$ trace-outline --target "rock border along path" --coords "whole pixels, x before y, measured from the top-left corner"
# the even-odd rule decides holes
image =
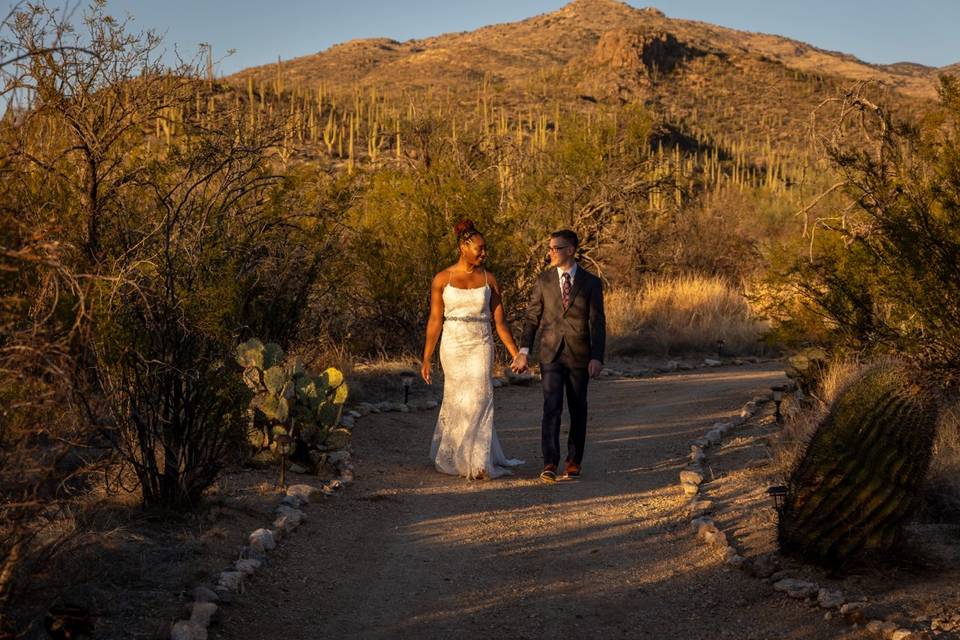
[[[775,554],[769,554],[751,562],[740,554],[737,541],[719,528],[712,516],[716,515],[713,502],[704,495],[705,469],[708,462],[708,450],[716,447],[738,427],[757,415],[765,403],[772,402],[771,396],[757,396],[742,407],[739,417],[733,421],[716,423],[701,437],[690,442],[689,464],[679,473],[679,485],[689,500],[690,525],[697,539],[706,545],[718,547],[723,551],[726,563],[757,579],[765,580],[771,584],[773,590],[798,600],[807,601],[825,610],[825,619],[831,619],[836,611],[854,628],[861,627],[887,640],[917,640],[930,637],[927,630],[904,629],[893,622],[876,619],[867,619],[864,613],[867,603],[860,601],[849,601],[842,591],[823,588],[815,582],[790,576],[788,572],[780,570],[780,564]]]
[[[354,471],[349,448],[327,453],[327,460],[337,471],[337,477],[318,486],[304,483],[289,486],[275,508],[275,520],[267,527],[261,527],[250,533],[234,564],[216,577],[215,586],[201,585],[192,590],[193,602],[187,605],[188,617],[175,623],[170,634],[171,640],[206,640],[209,626],[218,619],[220,603],[230,603],[234,593],[245,593],[245,581],[268,561],[268,556],[284,538],[298,528],[308,518],[304,508],[316,499],[331,496],[354,480]],[[719,423],[702,438],[693,443],[689,468],[681,472],[681,485],[686,494],[696,497],[704,480],[703,469],[706,448],[718,444],[734,424]],[[735,359],[726,362],[708,358],[695,365],[671,361],[662,366],[652,368],[624,369],[605,368],[602,375],[607,378],[637,378],[681,371],[760,362],[757,358]],[[728,542],[726,537],[706,515],[711,507],[709,501],[694,500],[692,506],[697,514],[693,521],[698,537],[712,544],[726,545],[728,565],[743,566],[744,560]],[[434,399],[406,404],[396,402],[360,403],[342,417],[340,426],[352,429],[358,419],[370,414],[432,410],[439,405]],[[538,379],[531,373],[516,375],[508,372],[506,377],[496,378],[493,385],[497,388],[512,385],[527,385]],[[749,414],[745,406],[741,421]],[[746,405],[756,409],[756,400]]]

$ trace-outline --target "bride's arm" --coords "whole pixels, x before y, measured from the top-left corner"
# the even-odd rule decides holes
[[[511,329],[507,320],[498,283],[491,273],[491,287],[492,291],[490,305],[497,333],[510,354],[511,359],[515,359],[519,351],[514,340]]]
[[[444,282],[441,272],[435,276],[431,285],[431,301],[429,318],[427,322],[425,344],[421,369],[421,376],[427,384],[432,384],[431,365],[433,355],[442,327],[444,307],[442,294]]]

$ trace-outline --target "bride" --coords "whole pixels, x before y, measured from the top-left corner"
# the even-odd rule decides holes
[[[506,319],[497,280],[483,267],[486,257],[486,241],[471,221],[465,218],[454,227],[459,247],[459,262],[435,275],[431,288],[431,307],[427,327],[421,374],[426,383],[432,383],[431,363],[434,350],[442,329],[440,344],[440,360],[445,379],[443,399],[431,446],[431,458],[439,472],[471,478],[491,478],[511,473],[508,468],[522,464],[522,460],[505,458],[493,425],[493,396],[492,373],[494,349],[490,323],[492,319],[501,340],[515,361],[519,352]]]

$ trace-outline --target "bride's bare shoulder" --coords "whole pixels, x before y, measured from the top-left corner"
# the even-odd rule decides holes
[[[441,286],[446,284],[450,281],[451,275],[451,268],[449,267],[436,273],[432,280],[432,286],[436,287],[436,286],[440,285]]]

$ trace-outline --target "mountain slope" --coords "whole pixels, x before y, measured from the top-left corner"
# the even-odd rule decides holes
[[[329,86],[374,85],[387,91],[395,89],[465,89],[486,75],[495,84],[517,92],[529,89],[531,79],[546,73],[557,74],[573,66],[588,75],[591,66],[577,63],[591,58],[606,35],[621,31],[638,34],[666,33],[688,47],[712,53],[737,61],[746,59],[780,65],[802,73],[834,76],[849,81],[878,80],[907,96],[922,99],[935,99],[938,69],[911,64],[871,65],[847,54],[822,50],[807,44],[779,36],[734,30],[701,22],[672,19],[654,8],[637,9],[615,0],[575,0],[558,11],[511,23],[487,26],[471,32],[447,34],[403,43],[385,39],[353,40],[319,53],[282,62],[284,80],[309,85],[324,83]],[[255,82],[272,80],[277,73],[277,64],[244,69],[229,80],[244,82],[250,76]]]

